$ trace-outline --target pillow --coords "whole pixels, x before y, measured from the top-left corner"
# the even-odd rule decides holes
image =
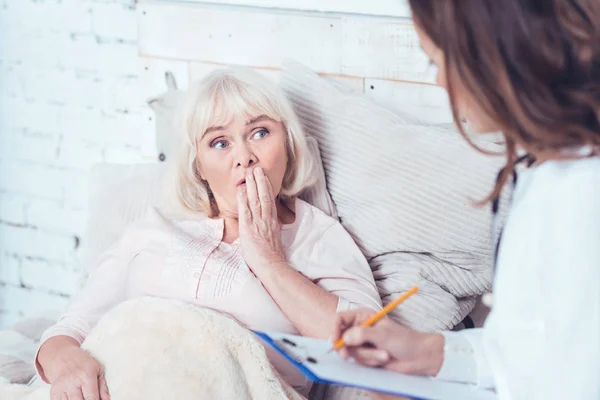
[[[448,304],[438,316],[440,320],[418,318],[419,314],[428,315],[437,314],[431,302],[416,307],[413,318],[405,318],[403,322],[428,330],[451,328],[466,316],[474,304],[476,296],[488,289],[491,284],[490,214],[488,208],[475,208],[471,201],[483,198],[493,187],[496,175],[504,160],[487,156],[473,150],[457,131],[426,124],[417,119],[373,102],[365,96],[344,90],[294,61],[286,60],[284,64],[281,85],[291,101],[307,133],[316,138],[319,143],[328,188],[341,221],[369,260],[377,278],[392,282],[389,276],[402,268],[415,270],[396,282],[396,287],[379,289],[383,298],[392,297],[423,280],[452,296],[454,305],[438,296],[439,304]],[[491,151],[502,151],[501,147],[488,140],[478,139],[477,144]],[[394,317],[403,319],[401,311]]]
[[[88,210],[85,233],[81,243],[80,260],[83,267],[82,284],[86,280],[90,269],[94,266],[98,257],[120,239],[126,227],[131,223],[144,215],[149,207],[156,205],[162,200],[161,191],[167,167],[167,163],[115,164],[104,163],[94,165],[90,171],[90,182]]]
[[[334,203],[327,189],[325,174],[317,140],[309,136],[307,139],[309,150],[316,161],[316,168],[317,180],[314,185],[303,192],[299,197],[308,203],[318,208],[330,216],[337,219],[338,217],[337,211]]]

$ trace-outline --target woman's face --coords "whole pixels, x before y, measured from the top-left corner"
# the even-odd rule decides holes
[[[217,203],[221,216],[237,216],[237,187],[245,184],[246,173],[260,166],[270,181],[273,189],[273,195],[277,196],[280,192],[288,161],[286,146],[286,128],[282,122],[273,120],[265,116],[247,117],[242,115],[236,116],[228,126],[209,127],[197,144],[197,159],[199,171],[202,178],[207,181]]]
[[[467,121],[469,125],[469,130],[478,133],[488,133],[497,131],[499,129],[494,122],[481,111],[477,104],[476,100],[466,92],[465,88],[458,82],[453,82],[455,94],[455,100],[458,109],[459,117]],[[416,31],[420,40],[421,47],[437,68],[436,84],[448,90],[448,76],[445,68],[444,53],[435,44],[425,31],[415,24]]]

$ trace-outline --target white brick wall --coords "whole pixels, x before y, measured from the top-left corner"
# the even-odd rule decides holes
[[[76,290],[81,267],[76,261],[76,247],[84,229],[87,199],[87,172],[92,164],[98,162],[139,162],[153,156],[153,121],[148,121],[148,113],[140,87],[135,0],[0,0],[0,328],[23,316],[64,309],[70,297]]]

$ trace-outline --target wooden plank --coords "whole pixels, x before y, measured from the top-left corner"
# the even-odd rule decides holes
[[[342,27],[338,18],[329,18],[236,10],[167,3],[143,3],[138,6],[139,46],[140,53],[145,56],[228,64],[248,65],[266,68],[280,68],[282,60],[287,57],[295,58],[316,71],[336,74],[340,73],[342,38]]]
[[[429,60],[420,47],[417,35],[411,23],[352,18],[344,18],[343,27],[342,74],[370,78],[435,83],[435,69],[429,64]]]
[[[246,65],[264,69],[280,69],[282,60],[289,57],[297,60],[317,72],[335,75],[434,83],[435,71],[420,47],[412,23],[370,18],[325,18],[276,12],[229,9],[186,4],[164,3],[141,3],[138,8],[139,24],[139,50],[143,56],[196,61],[208,63]]]
[[[226,67],[226,65],[220,64],[209,63],[195,62],[189,62],[189,77],[190,83],[201,79],[209,73],[216,69]],[[281,70],[275,69],[269,69],[250,67],[252,69],[264,75],[273,81],[279,83],[281,74]]]
[[[365,79],[365,95],[384,105],[412,115],[428,123],[435,124],[452,124],[453,120],[447,93],[443,88],[435,85],[406,82],[392,81],[372,79]]]
[[[201,79],[206,75],[215,69],[225,67],[226,65],[210,63],[194,62],[189,62],[189,81],[192,82]],[[321,75],[338,83],[353,92],[357,92],[362,93],[364,89],[364,78],[352,77],[328,74],[321,73]],[[282,71],[278,69],[269,69],[259,68],[248,66],[252,69],[263,74],[278,84],[280,81]]]
[[[184,0],[188,2],[204,5],[231,5],[251,7],[259,7],[282,10],[306,11],[311,12],[363,14],[363,15],[384,16],[403,18],[410,18],[411,14],[409,5],[407,0],[388,0],[366,1],[360,0],[356,1],[340,0]],[[176,1],[181,2],[181,0],[161,0],[164,1]]]

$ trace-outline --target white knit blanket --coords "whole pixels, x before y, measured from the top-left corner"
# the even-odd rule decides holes
[[[107,314],[92,331],[82,346],[104,366],[112,400],[144,400],[255,399],[304,399],[279,378],[267,357],[264,348],[253,333],[244,328],[232,319],[214,311],[171,300],[151,298],[142,298],[123,303]],[[48,385],[38,388],[6,384],[0,386],[0,400],[46,400],[50,398]]]

